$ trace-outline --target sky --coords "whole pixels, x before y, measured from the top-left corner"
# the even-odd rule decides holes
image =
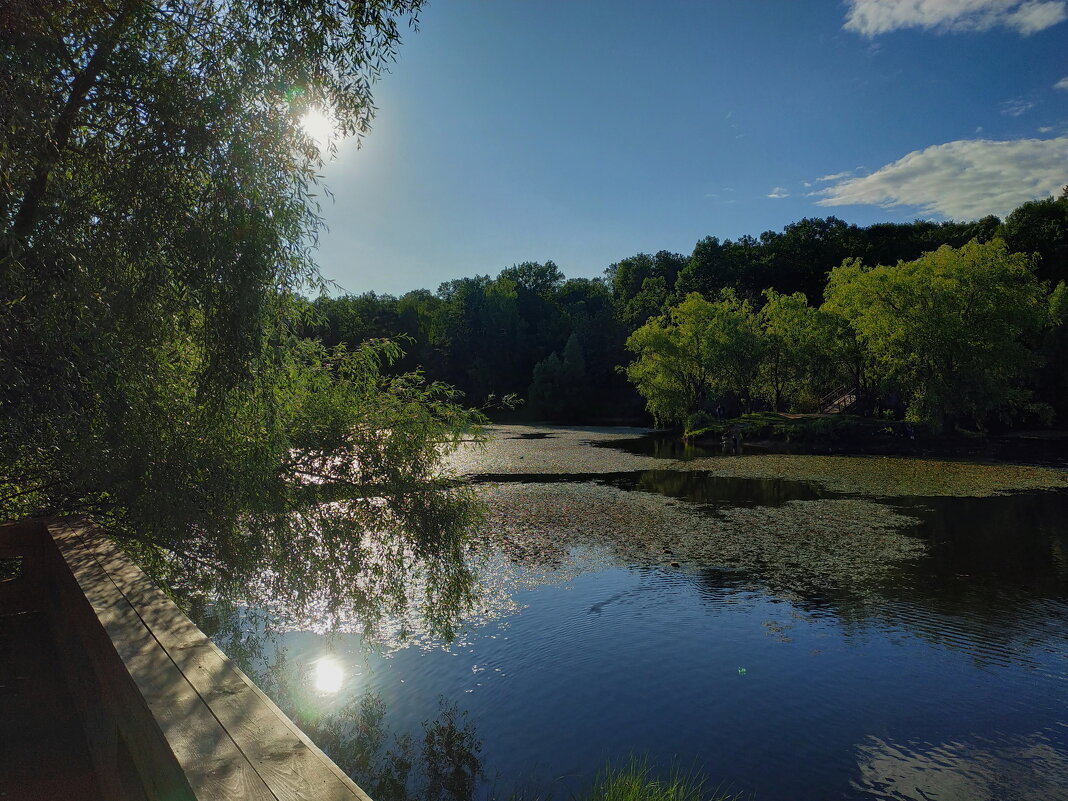
[[[347,139],[322,171],[329,193],[322,210],[328,229],[322,233],[317,258],[322,272],[345,292],[402,293],[527,262],[553,260],[568,277],[595,277],[624,257],[663,249],[686,254],[705,236],[732,238],[781,228],[804,217],[834,216],[858,224],[1003,216],[1025,200],[1057,194],[1068,181],[1068,0],[544,0],[431,0],[420,16],[418,31],[406,31],[397,62],[373,90],[378,113],[360,148]]]

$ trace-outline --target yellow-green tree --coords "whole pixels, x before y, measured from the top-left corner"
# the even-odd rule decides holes
[[[1031,397],[1024,380],[1039,361],[1031,346],[1036,334],[1051,323],[1046,286],[1034,276],[1031,256],[1010,253],[1002,240],[993,240],[984,244],[973,241],[958,249],[944,246],[914,261],[870,268],[855,260],[848,260],[830,273],[824,309],[847,320],[868,355],[872,368],[884,383],[899,388],[907,399],[909,418],[940,426],[963,421],[981,428],[991,415],[1009,416],[1028,406]]]
[[[818,390],[816,385],[825,370],[821,369],[827,360],[824,313],[810,306],[805,295],[800,292],[787,295],[768,289],[764,291],[765,303],[759,313],[765,345],[759,376],[759,389],[763,398],[772,404],[774,411],[782,411],[784,405],[795,405],[807,397],[811,398]]]
[[[711,302],[694,292],[662,316],[653,318],[631,334],[625,347],[637,356],[625,369],[627,376],[645,399],[648,410],[659,424],[683,423],[710,395],[729,393],[737,395],[745,407],[749,406],[763,350],[763,342],[758,322],[748,303],[727,291],[719,301]]]

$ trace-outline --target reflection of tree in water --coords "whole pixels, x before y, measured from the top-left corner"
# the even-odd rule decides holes
[[[809,500],[814,487],[806,482],[727,479],[693,471],[645,471],[637,473],[593,476],[594,481],[502,483],[482,488],[491,510],[485,533],[510,558],[527,567],[553,569],[568,563],[575,546],[593,546],[619,565],[669,570],[691,581],[714,604],[747,592],[787,599],[796,609],[820,616],[833,615],[844,630],[861,632],[872,625],[896,628],[946,647],[963,649],[982,664],[1026,661],[1031,648],[1064,637],[1063,615],[1068,601],[1068,492],[1036,491],[989,497],[868,498],[840,495]]]
[[[777,559],[735,562],[732,570],[705,568],[685,574],[712,604],[745,592],[767,592],[790,601],[795,608],[821,618],[832,614],[844,632],[862,632],[873,625],[894,628],[949,649],[963,650],[978,664],[1032,663],[1031,648],[1048,648],[1065,640],[1064,612],[1068,611],[1068,576],[1064,557],[1068,547],[1068,494],[1039,492],[987,498],[929,498],[898,501],[889,507],[913,517],[912,536],[884,532],[870,555],[878,559],[877,569],[834,553],[828,540],[819,541],[823,553],[800,547],[785,534],[775,536],[780,548]],[[896,536],[925,546],[906,558],[884,559],[895,554],[885,548]]]
[[[368,692],[355,696],[338,709],[326,709],[323,698],[315,693],[304,670],[289,661],[285,647],[279,647],[277,635],[264,630],[266,616],[261,612],[217,605],[192,609],[194,620],[312,741],[376,801],[471,801],[483,772],[480,754],[482,745],[468,713],[443,697],[439,698],[436,717],[423,722],[420,740],[408,732],[393,732],[386,721],[388,708],[380,693]]]
[[[321,716],[283,708],[320,748],[377,801],[414,801],[419,798],[434,801],[471,801],[481,774],[481,743],[466,712],[460,712],[456,704],[440,698],[436,717],[423,723],[422,741],[417,750],[416,739],[409,733],[393,733],[385,722],[387,706],[378,693],[365,693],[349,702],[337,712]]]
[[[874,604],[840,599],[835,608],[842,622],[860,626],[874,620],[883,625],[895,626],[945,648],[964,649],[980,664],[1029,661],[1028,650],[1065,641],[1064,613],[1068,610],[1068,573],[1063,557],[1068,546],[1068,495],[1061,492],[1038,492],[979,499],[934,498],[902,504],[907,512],[921,519],[920,529],[928,545],[923,558],[903,564],[879,585]]]
[[[779,506],[793,500],[815,500],[828,495],[809,483],[776,478],[743,478],[713,475],[698,471],[649,470],[638,473],[633,488],[704,505],[710,504],[734,507]],[[630,488],[622,483],[617,483],[624,488]]]

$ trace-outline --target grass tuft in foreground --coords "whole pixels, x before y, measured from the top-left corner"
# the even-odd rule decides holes
[[[633,757],[621,766],[610,765],[599,775],[590,789],[576,796],[577,801],[729,801],[740,797],[721,793],[718,789],[714,790],[706,788],[706,780],[693,772],[685,773],[676,768],[664,779],[654,775],[647,760]]]

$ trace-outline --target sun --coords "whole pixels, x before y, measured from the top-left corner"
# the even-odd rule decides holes
[[[335,122],[331,116],[318,108],[312,108],[300,118],[300,124],[305,134],[312,139],[320,150],[327,148],[337,135]]]

